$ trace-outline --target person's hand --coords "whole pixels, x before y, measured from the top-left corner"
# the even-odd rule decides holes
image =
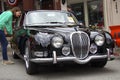
[[[7,28],[4,28],[4,33],[6,37],[11,37],[12,35],[10,33],[9,35],[6,29]]]
[[[6,28],[4,28],[4,34],[7,35],[8,34],[6,30]]]

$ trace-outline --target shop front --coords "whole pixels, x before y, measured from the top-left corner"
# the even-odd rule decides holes
[[[120,27],[120,19],[119,21],[120,17],[120,0],[65,0],[67,1],[66,5],[63,6],[70,5],[72,6],[72,10],[76,13],[77,17],[78,20],[88,27],[92,25],[97,26],[99,28],[101,28],[107,31],[111,31],[110,28],[112,26],[116,26],[116,25]]]
[[[23,11],[36,10],[67,10],[67,5],[68,5],[72,6],[73,11],[75,12],[76,16],[80,23],[84,23],[83,24],[88,27],[92,25],[92,26],[96,26],[96,27],[104,29],[108,31],[110,31],[110,28],[108,27],[116,25],[120,25],[120,10],[119,12],[120,8],[120,0],[0,0],[0,12],[2,12],[6,10],[12,8],[10,7],[19,6]]]
[[[112,36],[115,40],[117,45],[120,47],[120,0],[73,0],[75,1],[71,0],[67,0],[67,4],[64,6],[69,5],[73,6],[72,7],[72,10],[76,13],[77,17],[78,20],[88,27],[92,25],[93,26],[97,26],[97,28],[103,29],[110,32],[112,35]]]
[[[2,12],[2,8],[1,1],[0,2],[0,14]]]
[[[41,10],[39,9],[44,10],[60,10],[61,8],[61,6],[60,1],[62,0],[0,0],[0,4],[1,8],[0,6],[0,11],[4,11],[11,8],[11,7],[18,6],[24,11],[34,10],[38,9]]]
[[[1,13],[7,9],[6,5],[7,7],[7,5],[5,0],[0,0],[0,11]]]
[[[103,4],[103,0],[73,0],[75,1],[71,0],[67,0],[68,4],[66,5],[71,5],[72,9],[75,13],[77,17],[78,21],[79,19],[80,24],[81,22],[88,27],[91,26],[95,26],[99,28],[104,28],[104,11]]]

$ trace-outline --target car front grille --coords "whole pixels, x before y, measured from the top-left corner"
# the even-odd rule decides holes
[[[73,32],[71,35],[71,41],[72,49],[74,56],[78,59],[83,59],[87,57],[89,52],[90,40],[88,34],[84,32]]]

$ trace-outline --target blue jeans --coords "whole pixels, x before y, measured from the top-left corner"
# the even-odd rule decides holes
[[[7,49],[8,42],[4,33],[4,31],[0,30],[0,40],[2,51],[3,60],[8,60]]]

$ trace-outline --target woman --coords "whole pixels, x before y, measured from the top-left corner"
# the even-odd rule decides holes
[[[12,25],[13,17],[16,17],[17,18],[21,16],[21,11],[19,7],[15,7],[10,10],[3,12],[0,16],[0,41],[2,50],[3,62],[4,65],[9,64],[13,64],[14,62],[9,60],[8,57],[7,52],[7,48],[8,42],[6,38],[6,35],[9,35],[7,34],[12,35],[13,34],[12,29]]]

